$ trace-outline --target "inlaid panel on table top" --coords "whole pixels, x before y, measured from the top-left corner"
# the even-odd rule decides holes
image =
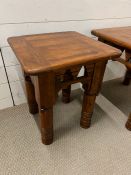
[[[24,36],[12,37],[8,39],[8,41],[14,51],[22,66],[25,72],[32,75],[40,73],[45,71],[56,70],[61,68],[65,68],[69,66],[92,62],[99,60],[109,59],[109,57],[113,58],[121,55],[120,51],[110,46],[104,44],[100,42],[94,40],[88,37],[76,32],[59,32],[57,33],[52,33],[44,34],[32,35]]]
[[[100,29],[92,30],[92,32],[91,33],[96,36],[111,42],[123,47],[130,50],[131,48],[131,26],[127,26],[129,27],[122,27],[110,28]]]

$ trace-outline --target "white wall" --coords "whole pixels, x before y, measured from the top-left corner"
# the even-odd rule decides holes
[[[20,68],[19,64],[14,55],[7,42],[7,38],[11,36],[19,35],[40,33],[61,31],[72,30],[78,31],[91,37],[90,30],[96,28],[110,27],[119,26],[127,26],[131,25],[131,0],[67,0],[12,0],[0,0],[0,45],[1,51],[3,58],[3,62],[0,55],[0,73],[1,77],[0,82],[0,108],[4,108],[6,107],[13,106],[13,100],[16,105],[22,103],[26,101],[24,93],[22,89],[21,83],[23,83],[23,79]],[[123,75],[124,69],[122,65],[115,63],[110,62],[107,67],[106,73],[104,79],[107,80],[119,77]],[[13,97],[12,101],[11,93]]]

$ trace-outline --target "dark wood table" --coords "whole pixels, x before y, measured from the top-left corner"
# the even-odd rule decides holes
[[[83,83],[84,92],[84,96],[80,124],[83,128],[87,128],[90,126],[92,114],[96,96],[99,92],[103,77],[107,61],[110,59],[115,59],[121,55],[121,51],[117,49],[94,40],[88,37],[76,32],[61,32],[57,33],[53,33],[33,35],[13,37],[9,38],[8,41],[21,64],[24,74],[27,93],[27,97],[29,106],[30,113],[34,114],[39,111],[40,124],[42,140],[43,144],[51,144],[53,140],[53,105],[55,104],[57,96],[59,90],[62,89],[63,97],[63,102],[68,103],[70,99],[71,84],[79,82]],[[84,75],[80,77],[77,76],[82,66],[84,66]]]
[[[131,78],[131,26],[127,26],[129,27],[122,27],[110,28],[100,29],[92,30],[92,34],[98,37],[98,40],[111,46],[113,46],[121,50],[122,52],[125,51],[125,60],[121,59],[123,58],[116,59],[120,62],[126,66],[127,68],[126,74],[123,83],[125,85],[129,85]],[[131,130],[131,113],[130,115],[127,122],[126,123],[126,128],[129,130]]]

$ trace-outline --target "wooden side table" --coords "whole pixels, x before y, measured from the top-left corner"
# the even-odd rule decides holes
[[[127,69],[123,83],[125,85],[129,85],[131,78],[131,26],[127,26],[129,27],[118,27],[114,28],[100,29],[92,30],[92,34],[98,37],[98,40],[102,42],[112,46],[121,50],[122,52],[125,51],[125,60],[124,60],[121,58],[117,58],[117,61],[121,62],[123,64],[127,67]],[[126,124],[126,128],[129,130],[131,130],[131,115],[130,115]]]
[[[14,37],[9,38],[8,41],[21,64],[24,74],[27,93],[27,97],[29,106],[30,113],[34,114],[39,111],[41,133],[42,139],[43,144],[51,144],[53,140],[53,106],[56,100],[58,91],[62,88],[63,96],[63,101],[67,104],[70,100],[71,84],[79,82],[83,83],[84,93],[84,97],[82,109],[82,113],[80,123],[81,127],[86,128],[90,126],[92,114],[96,96],[99,92],[103,77],[106,64],[108,59],[115,59],[121,55],[121,51],[115,48],[106,45],[102,43],[89,38],[88,37],[76,32],[62,32],[58,33],[53,33],[34,35]],[[77,77],[78,73],[82,66],[84,66],[84,75],[80,77]]]

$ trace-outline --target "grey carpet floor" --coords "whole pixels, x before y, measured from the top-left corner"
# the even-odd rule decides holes
[[[108,81],[104,83],[103,84],[101,93],[112,103],[118,108],[126,115],[130,115],[128,114],[131,113],[131,84],[128,86],[123,86],[122,84],[123,78],[118,78],[120,79],[116,79]]]
[[[27,104],[25,104],[4,110],[0,110],[0,175],[131,175],[131,132],[127,131],[124,126],[127,119],[127,117],[122,111],[100,94],[96,101],[92,122],[92,126],[88,129],[84,129],[80,128],[79,123],[81,111],[82,96],[80,92],[77,91],[72,93],[72,101],[68,104],[63,104],[59,98],[54,108],[54,141],[52,145],[46,146],[41,143],[40,137],[40,133],[38,125],[38,115],[33,116],[29,114]],[[124,93],[126,87],[122,88]],[[122,93],[121,90],[119,96]]]

